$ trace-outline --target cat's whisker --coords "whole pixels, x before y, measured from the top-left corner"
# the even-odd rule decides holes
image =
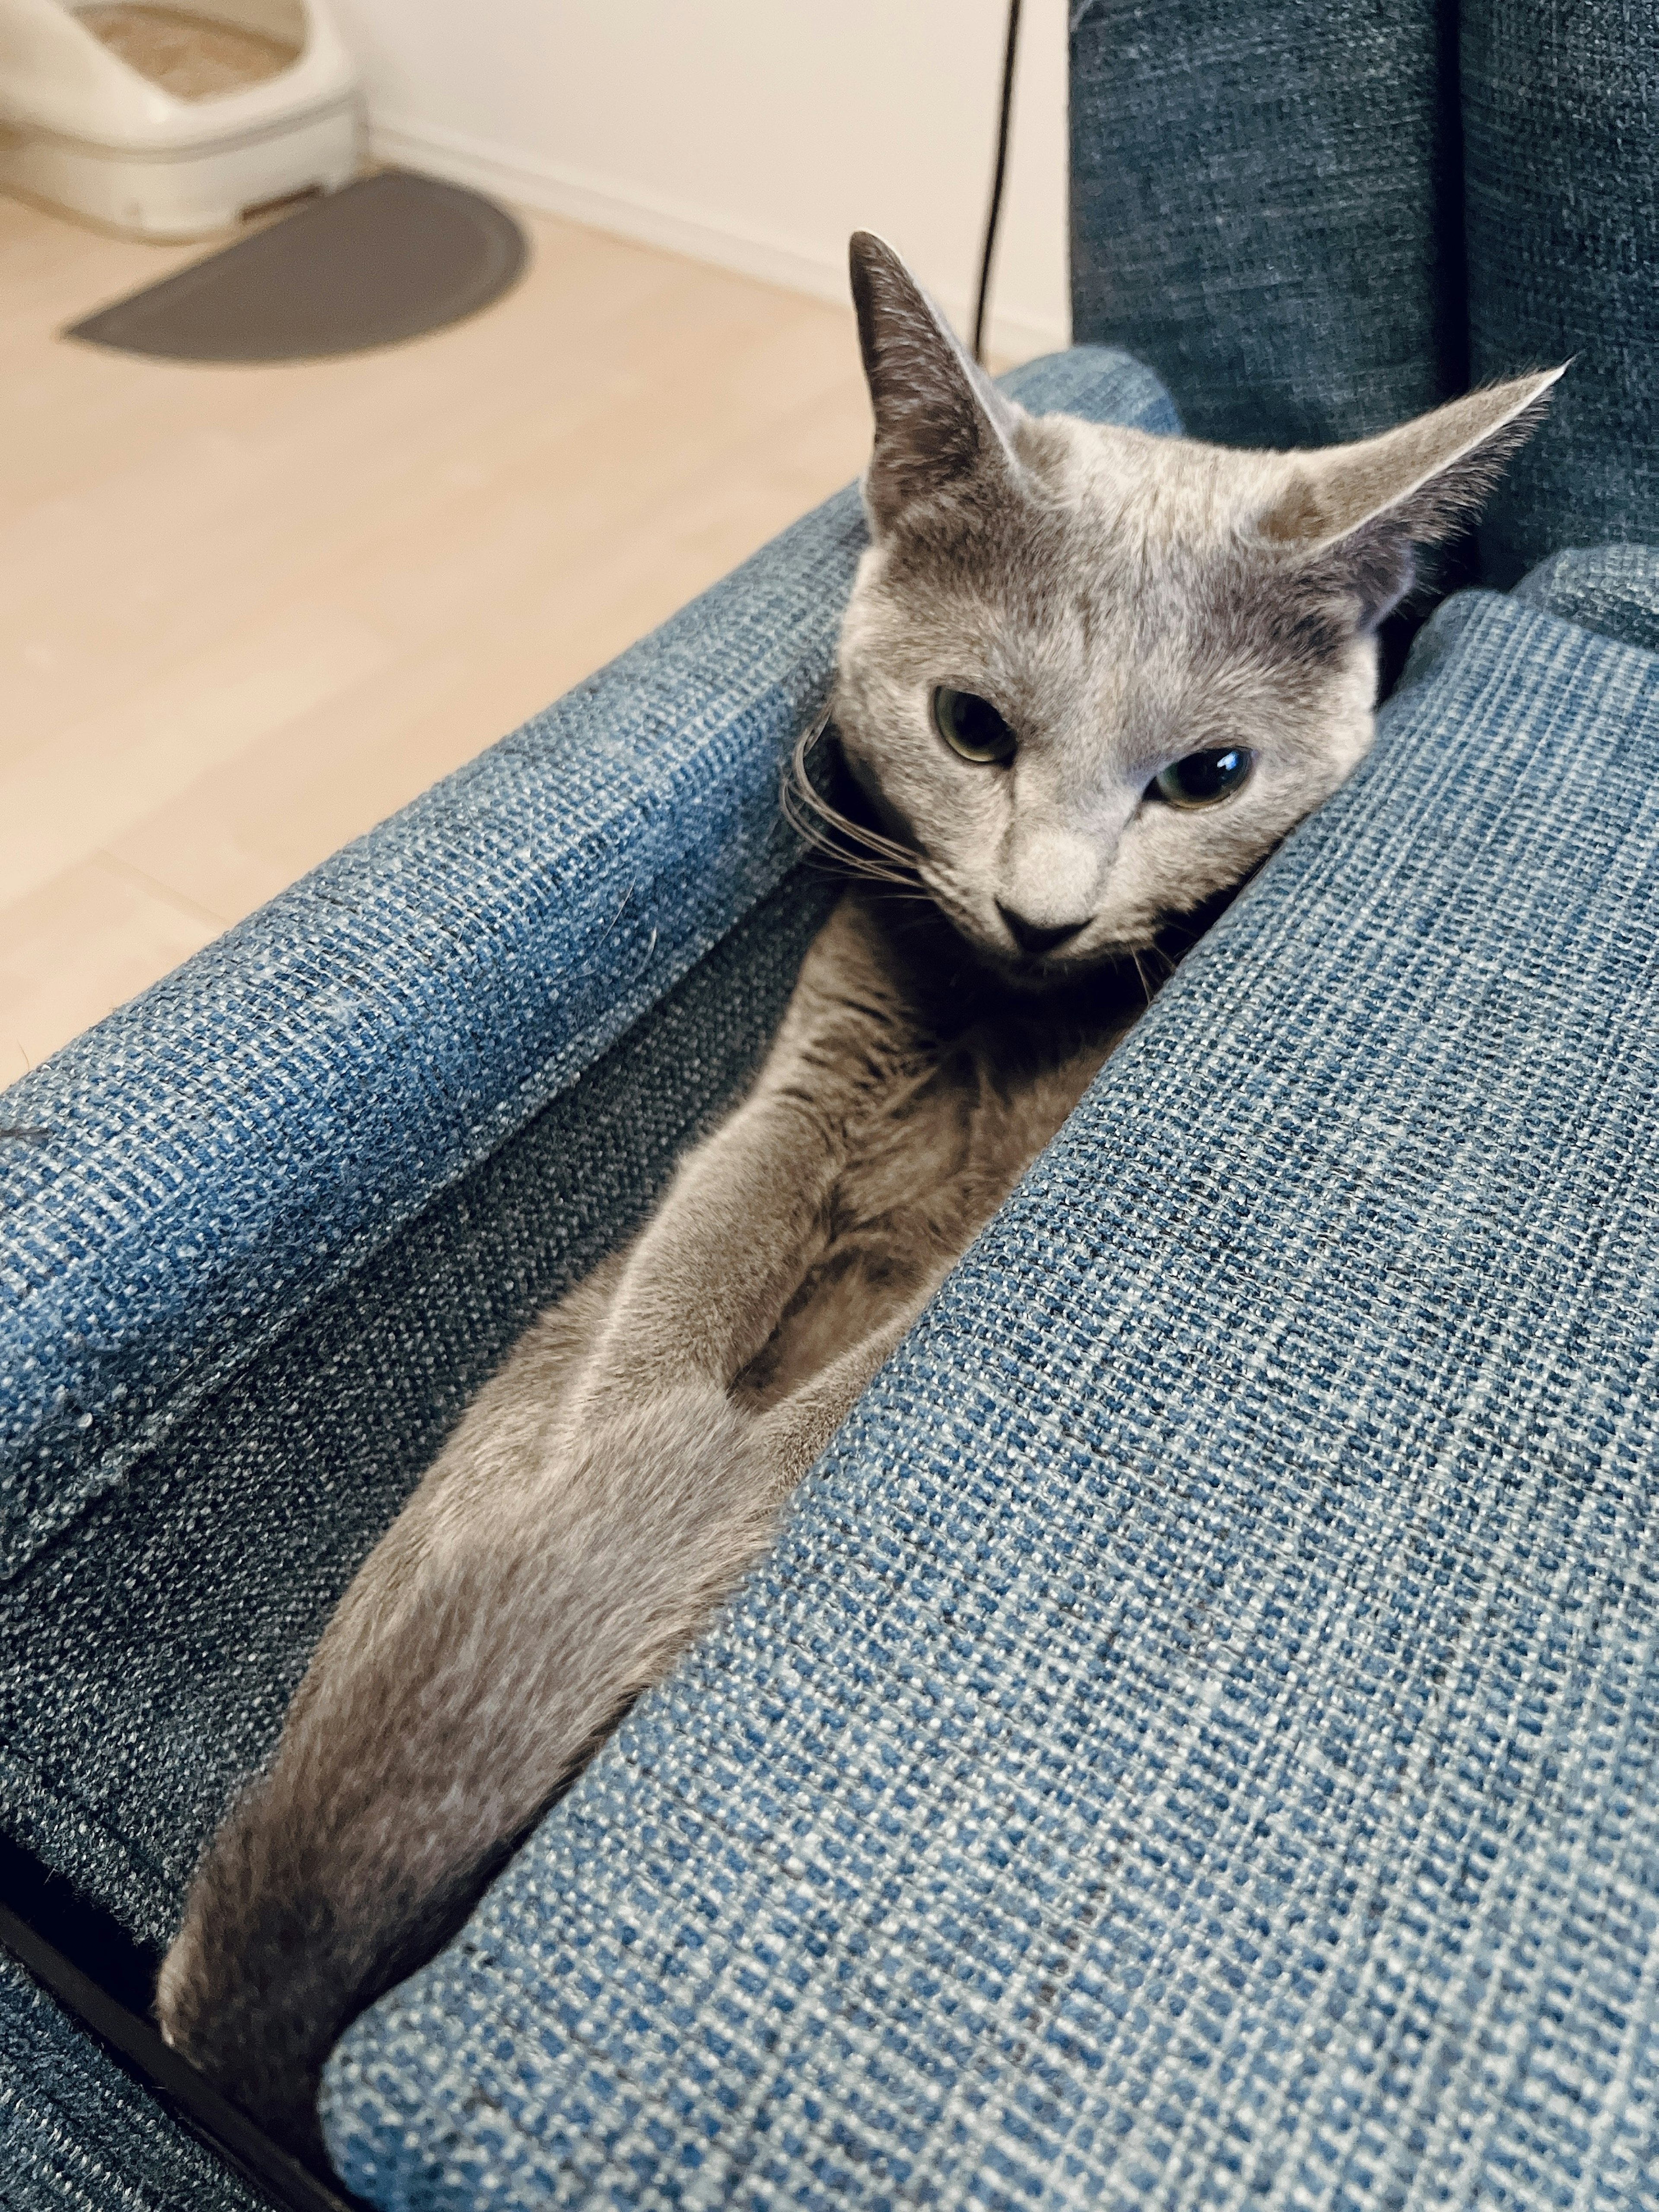
[[[793,820],[791,825],[801,836],[813,858],[838,874],[852,874],[872,882],[885,884],[905,895],[925,900],[928,898],[914,875],[900,872],[880,860],[836,842],[808,821]]]
[[[916,883],[920,878],[914,860],[896,845],[840,813],[808,785],[803,787],[791,780],[783,785],[782,810],[791,827],[808,843],[862,873],[896,882]]]
[[[806,769],[811,753],[830,726],[827,708],[801,732],[781,784],[781,808],[787,823],[805,842],[853,872],[903,889],[921,891],[922,881],[915,855],[898,842],[842,813],[815,787]]]
[[[1162,941],[1155,940],[1147,948],[1148,953],[1162,963],[1164,971],[1160,984],[1175,975],[1180,963],[1178,959]]]

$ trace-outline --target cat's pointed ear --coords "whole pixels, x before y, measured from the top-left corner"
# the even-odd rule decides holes
[[[1413,548],[1440,543],[1478,511],[1511,455],[1539,424],[1562,367],[1478,390],[1387,433],[1354,444],[1285,457],[1291,478],[1257,526],[1267,540],[1311,556],[1321,572],[1358,594],[1365,626],[1379,622],[1412,586]]]
[[[873,233],[854,232],[849,248],[851,285],[874,418],[873,453],[863,483],[866,503],[875,535],[883,535],[906,508],[984,472],[1017,469],[1008,439],[1019,414],[980,370],[893,249]]]

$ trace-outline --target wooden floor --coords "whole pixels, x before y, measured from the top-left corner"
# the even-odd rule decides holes
[[[0,1086],[625,647],[862,465],[869,426],[849,313],[538,216],[530,274],[508,298],[464,325],[396,349],[326,364],[216,369],[149,362],[62,341],[63,324],[201,253],[118,242],[0,197]]]

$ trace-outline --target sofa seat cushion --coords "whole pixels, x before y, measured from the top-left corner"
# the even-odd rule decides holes
[[[1291,840],[1194,954],[959,1268],[801,1492],[775,1554],[666,1684],[643,1701],[439,1957],[358,2021],[330,2062],[322,2109],[341,2173],[386,2212],[489,2205],[874,2206],[1545,2204],[1650,2205],[1659,2154],[1659,659],[1527,603],[1471,592],[1429,625],[1361,775]]]

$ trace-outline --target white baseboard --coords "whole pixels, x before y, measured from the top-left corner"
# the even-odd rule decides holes
[[[843,254],[823,254],[616,184],[588,176],[542,157],[495,145],[438,125],[372,116],[371,139],[375,155],[595,228],[645,243],[841,305],[848,300]],[[989,352],[1013,362],[1055,349],[1070,343],[1065,325],[999,311],[994,303],[988,337]],[[972,302],[943,294],[940,301],[961,331],[971,321]]]

